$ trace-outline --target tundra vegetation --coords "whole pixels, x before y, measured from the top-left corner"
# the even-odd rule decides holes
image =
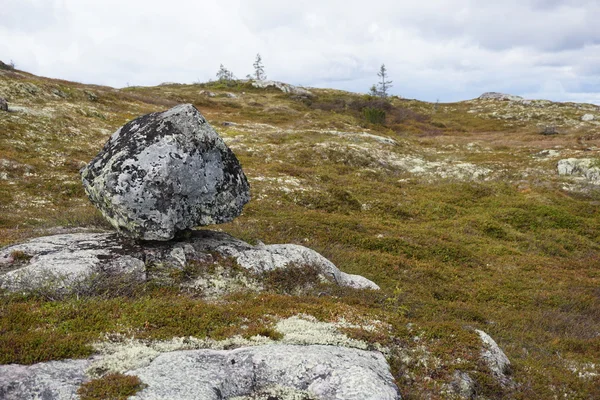
[[[297,243],[318,251],[345,272],[362,275],[382,286],[380,292],[340,288],[318,282],[313,270],[296,270],[289,274],[269,274],[266,290],[234,292],[215,302],[194,292],[180,290],[180,282],[211,266],[189,265],[168,283],[151,282],[109,290],[103,289],[56,297],[43,292],[0,296],[0,364],[37,362],[93,355],[93,344],[115,334],[142,340],[160,340],[186,336],[219,340],[234,336],[280,338],[276,322],[302,313],[323,322],[349,322],[343,333],[378,348],[383,347],[404,399],[441,399],[456,396],[447,390],[456,370],[470,372],[480,398],[551,399],[600,399],[600,192],[594,183],[572,176],[558,176],[556,166],[560,158],[599,158],[600,124],[596,121],[581,122],[582,114],[600,114],[595,105],[535,101],[478,100],[434,104],[391,96],[386,99],[329,89],[310,89],[312,96],[302,96],[273,89],[259,89],[246,82],[113,88],[43,78],[13,69],[0,70],[0,95],[8,100],[10,112],[0,112],[0,245],[5,246],[33,237],[80,229],[101,230],[110,228],[85,196],[78,172],[98,152],[113,131],[135,117],[183,103],[193,103],[215,127],[239,159],[250,182],[253,197],[241,216],[231,223],[215,227],[251,243]],[[481,343],[474,328],[490,333],[512,362],[513,390],[500,387],[480,358]],[[114,382],[114,396],[125,396],[140,385],[135,379],[110,375],[102,382]],[[94,380],[79,392],[92,399],[102,386]],[[540,134],[549,126],[556,127],[557,134]],[[200,93],[207,89],[217,94],[209,98]],[[28,254],[14,254],[16,260],[26,260]]]

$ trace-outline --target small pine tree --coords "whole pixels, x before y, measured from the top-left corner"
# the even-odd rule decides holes
[[[257,54],[256,59],[253,65],[255,72],[253,77],[257,80],[266,80],[267,77],[264,70],[264,66],[262,63],[262,59],[260,55],[261,54]]]
[[[235,79],[234,74],[222,65],[224,64],[220,64],[220,66],[219,70],[216,75],[219,81],[223,82],[227,82],[231,81]]]
[[[380,97],[385,98],[388,96],[388,92],[391,87],[393,86],[391,80],[388,80],[387,69],[386,69],[384,64],[382,64],[380,68],[380,70],[377,75],[380,77],[380,81],[377,84],[377,88],[376,92]]]
[[[375,84],[373,85],[372,85],[369,91],[369,95],[372,96],[379,96],[379,93]]]

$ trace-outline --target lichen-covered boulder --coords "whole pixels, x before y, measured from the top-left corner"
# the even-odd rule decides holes
[[[145,240],[171,240],[176,233],[193,227],[228,222],[238,216],[250,198],[248,182],[236,157],[196,108],[190,104],[182,104],[164,112],[148,114],[131,121],[115,132],[98,155],[81,171],[84,188],[91,201],[120,233],[133,238]]]

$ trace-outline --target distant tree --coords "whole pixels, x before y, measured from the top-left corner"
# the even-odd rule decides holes
[[[219,70],[216,75],[218,80],[222,82],[227,82],[231,81],[235,79],[234,74],[222,65],[224,64],[220,64],[220,66]]]
[[[257,54],[256,59],[253,65],[255,72],[253,78],[257,80],[266,80],[267,77],[264,70],[264,66],[262,63],[262,59],[260,55],[261,54]]]
[[[12,60],[11,59],[9,64],[10,68],[14,70],[15,68],[15,62]]]
[[[376,90],[376,94],[383,98],[387,98],[389,89],[393,86],[391,80],[388,80],[387,70],[384,64],[382,64],[379,71],[377,75],[379,76],[380,80],[377,84]]]
[[[369,91],[369,95],[374,96],[379,96],[379,93],[375,84],[373,85],[372,85]]]

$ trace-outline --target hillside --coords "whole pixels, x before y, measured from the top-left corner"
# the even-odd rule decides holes
[[[461,398],[451,387],[457,371],[468,371],[475,383],[472,398],[600,399],[600,126],[600,109],[595,105],[522,100],[483,99],[435,104],[392,97],[388,102],[358,94],[326,89],[255,88],[250,82],[159,85],[118,89],[37,77],[26,72],[0,69],[0,97],[7,99],[10,112],[0,112],[0,247],[52,233],[111,229],[84,194],[79,172],[97,153],[115,130],[137,116],[192,102],[235,152],[250,182],[252,198],[241,216],[231,223],[210,227],[251,243],[296,243],[316,250],[343,271],[364,276],[381,286],[381,292],[313,286],[297,291],[297,282],[307,278],[302,273],[271,277],[272,285],[262,292],[237,292],[217,300],[159,285],[126,292],[108,291],[82,296],[53,297],[43,293],[7,294],[0,299],[0,364],[30,364],[43,361],[87,357],[95,352],[93,344],[121,335],[147,341],[192,336],[201,340],[259,336],[279,338],[278,323],[299,315],[312,316],[319,322],[336,324],[348,339],[364,341],[369,348],[384,348],[403,399]],[[486,331],[510,358],[512,387],[500,385],[481,358],[478,334],[473,329]],[[186,318],[171,320],[168,316],[181,314]]]

